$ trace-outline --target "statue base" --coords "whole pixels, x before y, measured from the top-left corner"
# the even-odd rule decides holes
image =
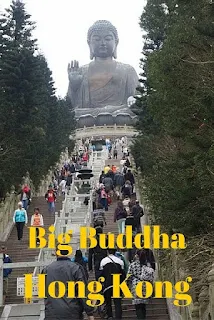
[[[75,109],[75,116],[77,120],[77,124],[78,128],[97,126],[103,126],[105,125],[110,126],[115,125],[122,126],[126,125],[128,126],[132,126],[135,124],[137,116],[131,111],[129,107],[125,106],[105,106],[107,107],[97,108],[85,108]]]

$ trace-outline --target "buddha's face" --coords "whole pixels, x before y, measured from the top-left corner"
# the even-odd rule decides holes
[[[92,33],[89,45],[94,57],[104,58],[113,57],[117,45],[116,42],[115,37],[113,33],[107,29],[103,29],[99,31],[95,31]]]

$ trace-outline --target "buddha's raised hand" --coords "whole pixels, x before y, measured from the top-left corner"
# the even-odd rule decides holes
[[[82,74],[81,73],[81,69],[79,67],[79,62],[75,60],[74,61],[70,61],[72,62],[68,64],[68,77],[70,82],[72,86],[72,87],[77,88],[80,84],[83,78]]]
[[[127,103],[128,107],[131,107],[134,103],[135,105],[136,100],[133,96],[131,96],[127,99]]]

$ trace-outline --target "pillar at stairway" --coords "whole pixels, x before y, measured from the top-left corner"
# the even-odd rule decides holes
[[[211,320],[214,320],[214,264],[213,262],[212,268],[208,274],[209,291],[210,308],[210,310]]]
[[[208,286],[203,286],[201,291],[199,295],[199,306],[200,304],[199,309],[200,307],[199,311],[200,319],[203,319],[203,315],[204,315],[207,309],[207,307],[209,303],[209,290]]]
[[[192,312],[192,320],[200,320],[199,315],[199,304],[197,301],[194,305]]]

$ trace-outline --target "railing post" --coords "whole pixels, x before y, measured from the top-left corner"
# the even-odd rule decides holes
[[[214,320],[214,265],[213,263],[212,268],[208,274],[209,291],[210,310],[211,320]]]
[[[194,305],[192,312],[192,320],[200,320],[199,315],[199,304],[197,301]]]
[[[207,286],[203,286],[201,291],[199,295],[199,299],[198,297],[199,303],[199,309],[200,319],[201,319],[205,318],[202,316],[205,314],[207,307],[209,303],[209,290]]]
[[[4,254],[0,253],[0,306],[3,306],[4,303],[3,298],[3,255]]]
[[[58,212],[55,212],[55,224],[54,222],[55,230],[55,234],[57,238],[58,235]]]

